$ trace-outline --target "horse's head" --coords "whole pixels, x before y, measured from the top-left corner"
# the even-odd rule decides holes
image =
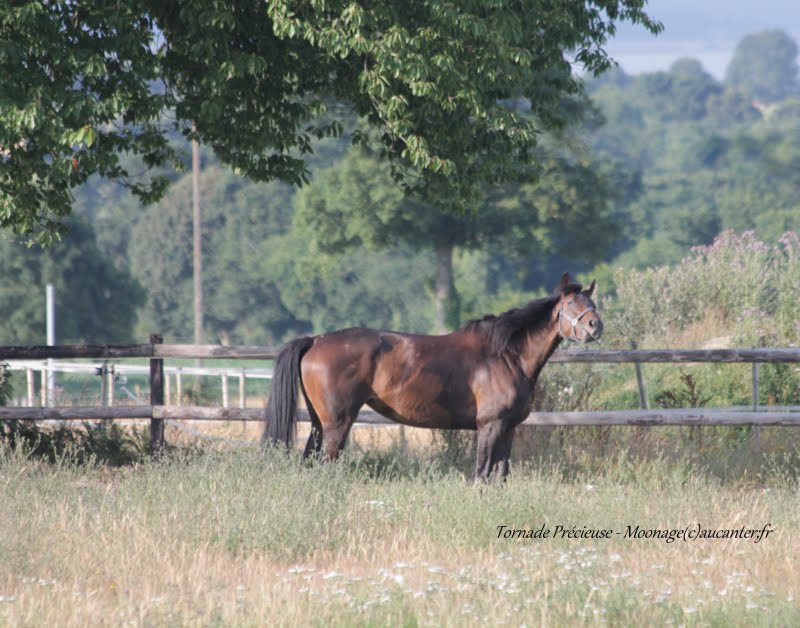
[[[572,282],[566,272],[562,277],[559,291],[560,295],[558,306],[558,330],[561,337],[571,341],[586,343],[600,339],[603,331],[603,324],[596,310],[595,304],[591,298],[595,288],[595,281],[593,280],[588,288],[583,290],[581,285]]]

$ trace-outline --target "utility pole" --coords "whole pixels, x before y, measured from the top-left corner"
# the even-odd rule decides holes
[[[194,344],[204,344],[203,321],[203,291],[202,268],[202,218],[201,214],[199,180],[200,174],[199,143],[195,138],[192,142],[193,199],[193,276],[194,298]]]

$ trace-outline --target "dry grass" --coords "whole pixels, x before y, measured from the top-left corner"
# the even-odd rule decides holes
[[[656,461],[635,463],[623,457],[607,462],[605,473],[564,478],[563,469],[518,466],[506,486],[477,488],[431,455],[394,458],[352,456],[332,466],[310,466],[278,456],[268,460],[252,451],[205,452],[121,470],[88,469],[69,463],[44,465],[5,449],[0,458],[0,625],[299,625],[437,625],[606,623],[610,624],[791,625],[800,620],[795,601],[799,595],[797,482],[777,469],[760,488],[723,484],[687,467]],[[572,526],[624,531],[629,524],[656,529],[682,527],[696,523],[708,529],[773,526],[774,532],[760,543],[741,539],[666,542],[652,539],[497,539],[497,525],[524,528]]]

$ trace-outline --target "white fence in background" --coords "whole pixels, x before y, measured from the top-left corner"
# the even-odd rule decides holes
[[[149,403],[149,390],[143,393],[137,385],[132,392],[128,387],[127,377],[133,375],[149,378],[150,366],[102,362],[96,363],[60,362],[52,360],[8,360],[9,370],[26,373],[26,395],[15,399],[16,404],[31,407],[52,407],[55,401],[52,397],[52,387],[47,384],[51,375],[61,373],[94,376],[98,378],[99,397],[103,406],[113,406],[117,401],[119,390],[131,403]],[[246,385],[248,379],[266,380],[272,377],[272,368],[234,367],[193,367],[164,365],[164,393],[166,405],[185,406],[185,377],[218,377],[221,384],[222,408],[231,407],[230,380],[238,383],[238,408],[246,408]],[[36,380],[40,380],[39,395],[36,394]],[[266,388],[262,397],[266,396]]]

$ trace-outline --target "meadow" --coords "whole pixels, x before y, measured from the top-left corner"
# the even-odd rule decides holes
[[[82,625],[432,625],[600,625],[771,626],[800,625],[800,440],[796,428],[542,427],[520,429],[512,454],[512,475],[504,485],[473,485],[474,434],[356,429],[343,459],[332,465],[305,464],[295,455],[190,439],[185,433],[169,427],[167,452],[153,459],[147,452],[147,433],[117,426],[85,426],[80,430],[6,431],[0,441],[0,626]],[[618,281],[617,299],[600,305],[609,330],[606,346],[626,347],[635,339],[640,347],[795,346],[799,328],[794,304],[800,265],[800,238],[787,236],[769,250],[748,235],[725,235],[709,247],[697,249],[675,269],[627,274]],[[637,407],[638,397],[632,366],[553,365],[546,368],[535,397],[536,409],[584,410]],[[645,374],[653,405],[720,406],[751,404],[749,365],[647,365]],[[796,405],[800,396],[800,369],[795,365],[762,366],[761,405]],[[236,423],[217,428],[219,436],[254,442],[258,426]]]
[[[469,460],[451,458],[454,443],[441,441],[423,449],[353,450],[335,465],[307,465],[293,456],[244,448],[180,447],[159,459],[116,468],[78,461],[66,454],[53,464],[2,444],[0,454],[0,625],[514,625],[796,625],[800,622],[798,544],[800,486],[791,466],[774,459],[756,476],[722,480],[705,468],[660,456],[634,457],[621,450],[605,458],[602,471],[557,460],[517,461],[505,485],[474,486],[466,469]],[[761,537],[684,539],[629,538],[630,530],[771,530]],[[502,538],[505,530],[548,530],[548,538]],[[603,529],[610,538],[588,538]]]

